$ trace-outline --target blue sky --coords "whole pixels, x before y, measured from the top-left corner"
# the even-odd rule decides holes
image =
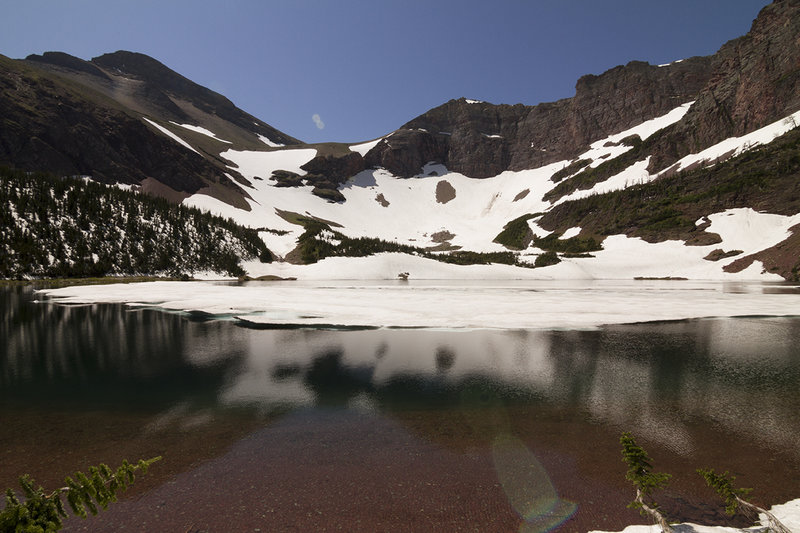
[[[236,105],[285,132],[308,142],[369,140],[393,130],[425,111],[459,96],[499,103],[531,105],[573,96],[576,79],[586,73],[596,74],[634,59],[659,64],[686,57],[713,54],[722,44],[747,32],[766,0],[672,0],[668,2],[633,0],[398,0],[232,0],[225,2],[193,0],[0,0],[0,54],[16,58],[55,49],[86,59],[122,49],[148,54],[185,76],[230,98]]]

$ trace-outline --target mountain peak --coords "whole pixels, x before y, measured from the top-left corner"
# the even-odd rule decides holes
[[[48,51],[40,55],[32,54],[26,57],[26,61],[38,63],[90,74],[108,80],[109,78],[101,69],[87,61],[63,52],[52,51]]]
[[[112,72],[156,84],[165,89],[180,92],[188,90],[196,91],[198,87],[211,93],[211,91],[200,86],[169,68],[154,58],[141,53],[120,50],[93,58],[90,63]]]

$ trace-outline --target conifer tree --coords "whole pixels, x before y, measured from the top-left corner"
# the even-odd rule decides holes
[[[651,495],[652,491],[666,487],[672,475],[664,473],[652,472],[651,460],[645,450],[637,444],[630,433],[624,432],[620,438],[622,449],[623,461],[629,466],[625,478],[631,481],[636,489],[636,497],[628,506],[632,508],[639,509],[641,514],[652,518],[661,528],[663,533],[674,533],[665,517],[660,511],[657,504],[653,500]]]
[[[713,469],[698,469],[697,472],[706,480],[707,484],[719,494],[725,503],[727,513],[731,515],[740,512],[754,521],[759,520],[759,515],[763,514],[767,519],[769,531],[776,533],[792,533],[772,513],[743,499],[753,491],[749,488],[734,488],[735,476],[730,475],[728,471],[718,475]]]
[[[131,464],[125,461],[114,472],[105,464],[90,467],[87,473],[77,471],[73,477],[66,477],[64,487],[48,492],[41,487],[35,487],[33,479],[26,475],[19,479],[25,501],[20,501],[12,489],[6,490],[6,506],[0,513],[0,533],[53,533],[63,528],[63,519],[68,516],[61,497],[65,498],[72,513],[83,518],[87,518],[87,511],[93,515],[99,513],[99,508],[105,510],[110,503],[117,501],[117,493],[126,490],[134,481],[136,472],[146,473],[149,466],[162,458],[156,457],[148,460],[141,460],[136,464]]]

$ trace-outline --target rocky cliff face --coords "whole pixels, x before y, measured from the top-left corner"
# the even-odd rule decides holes
[[[697,96],[695,103],[687,114],[653,150],[650,169],[661,170],[687,153],[695,152],[731,136],[739,136],[764,126],[800,109],[800,7],[798,0],[782,0],[764,7],[754,22],[749,33],[724,45],[712,58],[711,75]]]
[[[401,176],[416,175],[425,163],[434,161],[445,164],[451,170],[476,178],[490,177],[506,170],[519,170],[538,167],[552,162],[576,157],[591,142],[663,114],[683,103],[692,100],[710,78],[711,58],[697,57],[662,67],[636,62],[614,68],[599,76],[589,75],[578,80],[574,98],[534,106],[514,105],[496,105],[464,99],[452,100],[412,120],[383,141],[367,154],[367,164],[386,168]]]
[[[450,101],[410,121],[374,148],[366,157],[368,165],[384,167],[401,176],[417,175],[425,163],[434,161],[445,164],[451,170],[476,178],[495,176],[505,170],[522,170],[577,157],[591,142],[663,114],[692,99],[696,102],[682,121],[672,127],[652,149],[650,170],[661,170],[684,155],[699,151],[728,137],[745,134],[800,109],[800,5],[797,0],[782,0],[765,7],[757,18],[748,34],[726,44],[713,56],[691,58],[660,67],[637,61],[616,67],[598,76],[590,75],[579,78],[573,98],[531,106],[495,105],[463,99]]]

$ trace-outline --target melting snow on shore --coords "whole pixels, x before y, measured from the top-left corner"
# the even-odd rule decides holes
[[[674,532],[679,533],[764,533],[768,531],[765,526],[755,526],[744,529],[728,527],[715,526],[706,526],[688,523],[673,526]],[[792,532],[800,532],[800,498],[783,504],[773,506],[770,510],[781,522],[785,526]],[[624,529],[621,533],[661,533],[661,528],[655,525],[632,525]],[[600,531],[591,531],[588,533],[608,533]]]

